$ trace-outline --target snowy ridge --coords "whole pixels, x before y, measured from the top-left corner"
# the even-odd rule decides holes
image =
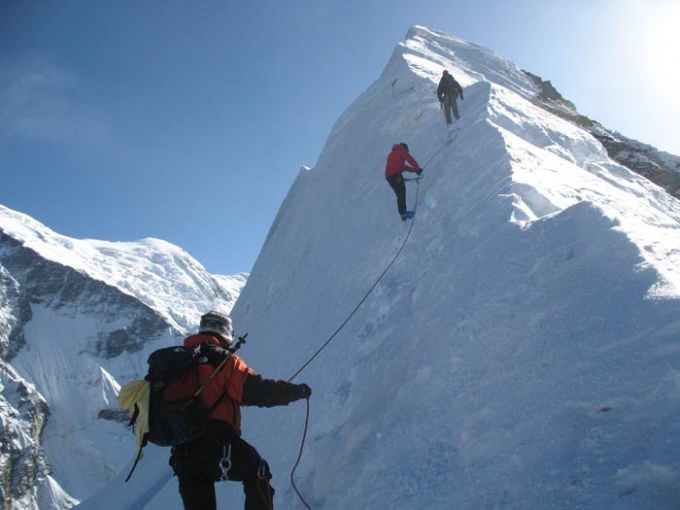
[[[678,238],[680,203],[648,181],[611,160],[606,151],[589,133],[573,123],[555,117],[531,103],[539,91],[525,72],[486,49],[423,27],[413,27],[404,43],[403,58],[414,72],[433,81],[438,81],[442,67],[454,67],[464,87],[477,80],[492,83],[489,101],[489,120],[504,136],[513,172],[513,195],[518,199],[517,206],[522,212],[515,215],[518,220],[532,220],[557,212],[582,201],[593,203],[608,216],[622,223],[621,228],[640,249],[642,256],[660,271],[669,287],[663,285],[654,291],[678,297],[680,289],[680,245],[673,241]],[[644,199],[637,202],[630,200],[630,192]],[[558,158],[545,157],[545,152],[553,154]],[[603,197],[602,186],[607,188]],[[398,51],[397,58],[403,57]]]
[[[511,160],[513,185],[512,189],[518,211],[512,217],[522,225],[546,216],[557,213],[580,202],[587,202],[598,208],[605,215],[619,224],[618,229],[625,233],[638,248],[642,257],[664,277],[652,291],[655,295],[680,297],[680,246],[677,242],[679,230],[680,202],[646,179],[610,160],[605,151],[590,135],[569,122],[556,119],[528,102],[515,96],[505,89],[497,88],[491,98],[491,120],[502,134]],[[632,194],[637,200],[630,199]]]
[[[676,509],[680,503],[680,442],[680,380],[678,376],[680,325],[678,266],[680,215],[677,200],[607,157],[602,145],[588,132],[532,103],[539,90],[530,77],[489,50],[423,27],[413,27],[375,83],[338,119],[315,168],[300,172],[274,221],[257,262],[232,312],[236,328],[251,335],[242,354],[251,367],[268,377],[288,379],[340,325],[395,256],[409,227],[398,218],[393,194],[383,179],[385,159],[394,142],[406,142],[425,171],[423,181],[408,184],[408,208],[418,205],[412,232],[404,251],[346,327],[296,380],[312,385],[310,431],[296,481],[313,509],[451,508],[462,509]],[[286,479],[297,455],[305,415],[302,404],[286,408],[244,411],[244,435],[272,465],[278,508],[301,507]],[[120,475],[81,508],[113,509],[106,502],[124,491],[127,507],[160,510],[177,503],[176,482],[167,481],[164,452],[156,450],[143,466],[136,487],[123,489]],[[434,91],[444,67],[466,88],[457,132],[448,133]],[[219,484],[220,505],[239,508],[243,496],[237,484]]]
[[[244,285],[247,275],[226,276],[217,278],[209,274],[200,264],[181,248],[161,240],[149,238],[134,242],[111,242],[95,240],[79,240],[60,235],[28,216],[0,206],[0,230],[47,260],[66,265],[91,278],[98,280],[138,299],[157,312],[173,327],[179,331],[190,331],[197,323],[197,318],[203,310],[205,296],[226,300],[232,307],[240,288]]]
[[[677,431],[677,379],[669,364],[677,360],[679,204],[654,185],[609,159],[599,142],[584,130],[531,104],[533,83],[514,66],[482,48],[415,26],[378,80],[340,117],[314,170],[299,174],[233,313],[236,322],[251,331],[250,355],[261,372],[286,377],[293,373],[338,326],[389,261],[406,231],[396,215],[393,195],[382,179],[385,158],[393,142],[406,141],[420,164],[428,163],[419,190],[419,206],[411,241],[390,272],[336,341],[299,378],[314,386],[312,429],[299,479],[313,508],[642,508],[672,508],[679,500],[673,484],[680,479],[676,450],[666,443]],[[300,412],[271,413],[255,418],[250,431],[282,480],[293,462],[296,449],[286,438],[299,436]],[[433,92],[444,66],[466,87],[454,143],[437,154],[448,136]],[[294,508],[295,496],[281,480],[280,505]],[[416,188],[409,184],[409,204],[413,204]],[[647,444],[651,430],[661,431]]]

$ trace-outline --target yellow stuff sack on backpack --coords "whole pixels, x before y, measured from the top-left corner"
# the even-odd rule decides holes
[[[146,380],[137,380],[124,385],[121,389],[117,398],[117,402],[121,408],[127,409],[131,417],[130,423],[134,425],[135,433],[137,444],[141,449],[145,444],[145,436],[149,431],[149,413],[150,391],[150,383]]]

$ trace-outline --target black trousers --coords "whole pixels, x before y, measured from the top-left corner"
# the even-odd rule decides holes
[[[451,117],[452,113],[455,118],[458,119],[460,118],[457,105],[457,94],[448,94],[443,98],[442,103],[445,115],[446,123],[449,124],[453,121]]]
[[[386,177],[387,181],[396,194],[398,211],[401,216],[405,215],[407,210],[406,207],[406,187],[401,173],[397,174]]]
[[[216,510],[215,482],[225,479],[242,482],[245,495],[245,510],[273,510],[273,499],[274,491],[269,482],[271,475],[268,465],[255,448],[242,439],[225,432],[211,431],[198,440],[174,447],[169,462],[179,480],[179,488],[185,510]]]

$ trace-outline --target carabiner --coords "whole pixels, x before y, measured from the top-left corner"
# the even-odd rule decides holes
[[[224,481],[228,479],[229,471],[231,467],[231,449],[232,447],[230,443],[226,443],[228,444],[223,445],[223,455],[219,463],[222,475],[220,480]]]

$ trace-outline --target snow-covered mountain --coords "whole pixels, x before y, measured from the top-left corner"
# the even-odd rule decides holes
[[[579,121],[578,113],[548,95],[546,83],[482,47],[421,27],[412,27],[380,76],[337,121],[315,168],[301,170],[282,206],[232,314],[237,329],[251,335],[241,355],[266,377],[289,379],[366,299],[342,330],[295,380],[313,386],[309,434],[295,479],[313,509],[643,509],[668,510],[680,507],[680,377],[680,202],[661,188],[615,161],[592,128]],[[303,508],[286,479],[299,451],[305,405],[297,403],[287,408],[245,411],[244,435],[272,465],[278,508]],[[180,507],[176,484],[167,465],[168,450],[150,447],[129,484],[123,483],[135,450],[126,442],[127,465],[79,509],[163,509]],[[394,142],[407,142],[426,173],[419,184],[409,183],[408,204],[418,212],[412,224],[399,220],[393,193],[382,178],[386,156]],[[445,68],[466,88],[457,131],[449,134],[433,91]],[[241,508],[242,489],[233,484],[219,484],[220,508]],[[5,285],[10,301],[17,286]]]
[[[394,264],[344,329],[297,379],[313,386],[310,433],[297,478],[311,508],[602,509],[671,509],[680,508],[680,378],[680,202],[654,184],[613,160],[599,139],[586,128],[545,106],[544,89],[532,76],[480,46],[421,27],[414,27],[395,51],[383,74],[338,120],[315,168],[299,175],[281,209],[251,275],[233,311],[234,320],[252,334],[249,356],[263,373],[285,378],[296,372],[348,316],[399,250],[411,226],[398,219],[393,193],[382,178],[385,158],[394,142],[407,142],[426,173],[419,185],[409,184],[409,205],[418,209],[408,242]],[[280,508],[301,507],[285,478],[296,458],[303,419],[302,409],[258,413],[245,429],[273,465]],[[466,89],[459,123],[450,143],[434,91],[444,68],[449,70]]]
[[[650,145],[629,138],[617,132],[608,129],[597,122],[579,113],[573,103],[565,99],[554,87],[550,81],[544,81],[540,77],[525,71],[540,89],[540,93],[533,98],[533,102],[555,114],[579,125],[589,132],[602,143],[609,156],[617,162],[642,175],[663,188],[675,197],[680,199],[680,157],[661,151]]]
[[[230,311],[247,276],[214,277],[184,251],[156,238],[127,243],[72,239],[59,235],[28,216],[0,206],[0,423],[2,434],[0,449],[0,493],[4,509],[46,509],[69,508],[94,492],[125,466],[134,443],[125,425],[128,419],[118,408],[115,399],[121,383],[145,374],[147,353],[159,346],[177,342],[181,336],[195,328],[200,314],[211,307]]]

